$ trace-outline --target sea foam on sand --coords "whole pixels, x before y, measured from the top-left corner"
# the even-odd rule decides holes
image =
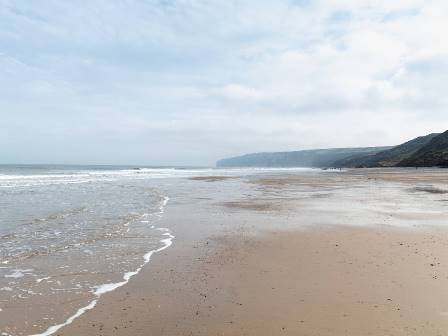
[[[62,328],[72,323],[76,319],[82,315],[87,311],[93,309],[96,305],[100,297],[104,294],[112,291],[127,284],[131,278],[139,273],[142,269],[151,259],[153,255],[164,250],[172,245],[175,236],[171,234],[169,229],[165,228],[158,228],[159,231],[165,232],[163,236],[168,237],[160,240],[163,245],[159,248],[150,251],[143,256],[144,261],[135,271],[124,273],[122,282],[104,284],[97,287],[93,294],[97,297],[87,305],[79,309],[75,314],[71,316],[64,322],[60,324],[49,327],[45,332],[31,335],[29,336],[48,336],[53,334]],[[164,208],[169,201],[169,197],[165,197],[160,206],[159,217],[164,213]]]

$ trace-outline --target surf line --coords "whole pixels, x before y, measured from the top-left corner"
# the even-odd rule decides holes
[[[92,309],[97,305],[98,301],[102,295],[123,286],[128,283],[131,278],[139,273],[146,264],[150,262],[152,256],[166,249],[172,245],[175,236],[171,234],[170,230],[166,228],[158,228],[157,230],[164,232],[163,234],[166,238],[160,240],[159,242],[163,244],[160,248],[149,251],[143,256],[144,262],[134,271],[125,273],[123,276],[123,281],[119,282],[100,285],[93,293],[97,297],[87,305],[79,309],[75,314],[71,316],[64,322],[60,324],[52,326],[42,333],[29,335],[32,336],[50,336],[71,323],[86,312]],[[161,218],[164,212],[164,209],[170,198],[165,196],[159,209],[158,217]]]

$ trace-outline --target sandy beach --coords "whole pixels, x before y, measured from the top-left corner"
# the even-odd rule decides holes
[[[127,287],[104,298],[98,308],[88,313],[59,334],[64,335],[277,335],[443,335],[448,327],[448,269],[447,265],[448,255],[446,232],[403,232],[399,230],[337,227],[295,232],[266,234],[256,239],[241,240],[227,239],[208,242],[215,247],[200,246],[201,253],[173,256],[174,251],[158,258],[150,268]],[[167,269],[161,260],[169,258],[174,269]]]
[[[181,206],[171,208],[164,220],[168,222],[187,221],[190,225],[177,229],[178,237],[173,247],[156,256],[151,264],[125,286],[103,297],[96,307],[56,334],[61,335],[444,335],[448,329],[448,230],[435,224],[447,219],[443,189],[446,184],[445,171],[426,172],[369,170],[348,172],[343,177],[345,187],[375,182],[380,186],[404,190],[412,196],[412,188],[432,186],[417,193],[419,199],[438,203],[441,210],[437,213],[430,208],[431,217],[424,210],[405,212],[405,199],[397,199],[389,214],[381,214],[381,207],[376,197],[387,199],[387,195],[364,196],[369,189],[361,189],[357,199],[370,205],[366,208],[376,216],[365,216],[365,225],[339,225],[346,215],[360,219],[355,207],[335,210],[328,200],[317,197],[321,208],[317,209],[297,198],[282,200],[281,193],[296,194],[290,190],[316,188],[327,193],[341,187],[341,176],[307,176],[267,177],[249,182],[264,190],[261,198],[221,203],[186,215]],[[202,227],[208,219],[215,224],[201,239],[193,238],[188,227],[193,224]],[[284,209],[291,209],[291,203],[297,204],[304,214],[295,216]],[[215,183],[219,177],[201,179],[203,183]],[[336,199],[342,207],[347,206],[341,196]],[[406,228],[399,225],[403,220],[411,223]],[[313,225],[300,225],[307,218]],[[215,230],[227,225],[229,230]],[[270,225],[261,225],[266,219]],[[392,218],[386,222],[382,216]],[[372,203],[378,207],[372,210]],[[273,192],[278,196],[274,201]]]

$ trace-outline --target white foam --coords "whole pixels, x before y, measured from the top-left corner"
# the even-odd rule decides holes
[[[36,282],[39,283],[45,280],[51,279],[51,277],[46,277],[44,278],[36,279]]]
[[[63,327],[68,325],[70,324],[77,318],[83,314],[87,311],[92,309],[96,306],[97,302],[97,300],[93,300],[93,301],[89,303],[90,304],[86,306],[81,308],[73,315],[69,318],[63,323],[58,325],[52,326],[45,331],[44,333],[31,335],[32,336],[41,336],[52,335]]]
[[[26,274],[30,274],[28,273],[34,270],[32,269],[17,269],[13,271],[13,273],[5,275],[4,277],[7,278],[12,278],[16,279],[24,277]]]
[[[134,271],[125,273],[123,276],[123,281],[115,283],[104,284],[97,287],[93,293],[97,297],[86,306],[79,309],[75,314],[70,317],[63,323],[49,327],[44,333],[29,335],[32,336],[49,336],[55,333],[62,328],[72,323],[75,319],[79,317],[87,311],[93,309],[96,305],[99,299],[103,294],[114,291],[116,289],[123,286],[128,283],[131,278],[139,273],[142,269],[150,260],[153,254],[160,252],[171,246],[175,237],[175,236],[171,234],[169,229],[165,228],[160,228],[164,233],[163,235],[168,237],[159,241],[163,244],[160,248],[152,250],[145,254],[143,257],[144,262]],[[163,213],[164,207],[168,203],[169,199],[168,197],[165,197],[162,203],[160,211]]]
[[[80,170],[70,173],[56,172],[49,174],[13,174],[0,174],[0,188],[28,187],[48,185],[73,184],[86,183],[98,181],[116,181],[122,179],[153,179],[184,178],[198,176],[205,176],[219,172],[220,175],[232,176],[270,172],[283,171],[310,171],[319,169],[305,168],[235,168],[217,169],[213,168],[191,169],[159,168],[143,168],[136,170],[132,169],[102,170]]]

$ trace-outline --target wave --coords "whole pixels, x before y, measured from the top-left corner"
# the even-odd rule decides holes
[[[12,174],[0,174],[0,188],[12,188],[17,187],[22,188],[66,184],[65,185],[95,182],[110,182],[122,179],[153,179],[182,178],[202,176],[219,173],[221,175],[230,176],[283,171],[287,172],[302,171],[313,171],[321,169],[307,168],[264,168],[250,167],[248,168],[137,168],[131,169],[101,170],[83,169],[75,171],[60,171],[56,172],[50,171],[46,174],[39,173],[17,174],[17,172]]]
[[[157,229],[165,233],[163,233],[164,238],[159,241],[162,245],[161,247],[152,250],[146,253],[143,257],[143,263],[133,271],[127,272],[123,275],[123,281],[112,283],[108,283],[97,286],[93,293],[95,299],[89,302],[89,304],[77,310],[77,312],[69,317],[65,322],[51,326],[45,331],[41,333],[30,335],[31,336],[49,336],[55,333],[64,327],[72,323],[86,312],[94,308],[97,304],[102,295],[113,291],[127,284],[133,276],[139,274],[145,265],[149,263],[153,255],[162,251],[171,246],[175,237],[168,228],[161,227]],[[169,201],[169,197],[164,197],[160,205],[157,215],[160,219],[165,211],[165,207]]]

